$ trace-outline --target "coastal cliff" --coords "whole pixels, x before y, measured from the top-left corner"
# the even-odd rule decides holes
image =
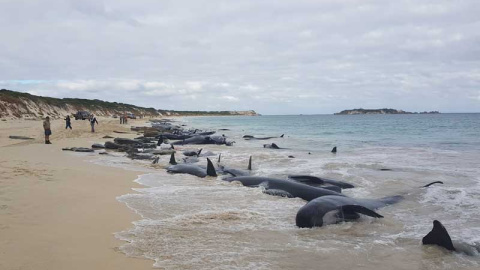
[[[384,109],[365,109],[359,108],[361,109],[344,110],[340,112],[336,113],[333,114],[336,115],[352,115],[373,114],[436,114],[440,113],[438,111],[422,112],[409,112],[401,110],[382,108]]]
[[[106,116],[119,115],[125,113],[132,113],[138,116],[154,117],[169,116],[194,116],[233,115],[245,115],[252,116],[259,115],[254,111],[176,111],[142,107],[128,104],[113,102],[109,102],[96,99],[92,100],[88,99],[66,98],[55,98],[38,96],[4,89],[0,89],[0,118],[10,117],[15,118],[35,119],[48,116],[55,118],[60,118],[78,111],[87,111],[98,116]]]

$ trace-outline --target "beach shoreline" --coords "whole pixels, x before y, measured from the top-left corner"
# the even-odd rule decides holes
[[[117,196],[135,192],[131,189],[142,186],[134,182],[143,171],[98,165],[92,162],[92,157],[62,150],[63,147],[90,147],[93,143],[106,141],[102,137],[106,135],[117,136],[113,131],[128,132],[120,136],[132,138],[136,136],[136,132],[130,132],[130,125],[143,125],[146,119],[140,120],[130,120],[129,125],[120,125],[118,119],[98,118],[99,124],[96,128],[97,133],[91,133],[88,121],[72,121],[73,130],[64,130],[64,120],[52,120],[52,145],[44,145],[42,122],[30,120],[9,120],[0,122],[0,168],[2,175],[0,185],[0,269],[151,269],[153,262],[143,258],[130,258],[118,249],[124,242],[116,238],[114,234],[132,227],[132,222],[141,219],[139,215],[117,200]],[[10,135],[33,137],[33,140],[18,140],[8,139]]]

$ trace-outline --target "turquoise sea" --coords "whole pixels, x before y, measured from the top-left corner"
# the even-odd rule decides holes
[[[114,161],[102,156],[100,161],[124,167],[126,163],[146,170],[136,181],[146,186],[118,198],[143,217],[128,230],[116,233],[117,237],[126,241],[122,249],[127,255],[150,258],[155,261],[155,266],[167,269],[419,269],[480,269],[480,259],[421,245],[421,238],[430,231],[434,218],[442,222],[454,240],[462,240],[472,244],[480,242],[480,162],[480,114],[421,114],[415,115],[316,115],[237,117],[187,117],[176,120],[188,128],[214,130],[237,142],[232,146],[184,146],[177,150],[202,148],[222,155],[222,163],[239,168],[246,168],[249,155],[253,156],[253,175],[284,178],[289,174],[308,174],[327,177],[353,183],[357,188],[344,190],[345,194],[357,198],[377,198],[390,195],[402,194],[406,198],[401,203],[378,210],[384,219],[363,217],[357,222],[344,223],[311,229],[300,229],[295,226],[295,216],[298,209],[306,203],[302,200],[268,196],[260,188],[249,188],[223,181],[220,177],[203,179],[188,175],[169,175],[164,170],[169,158],[162,158],[159,166],[153,166],[146,162]],[[266,140],[244,140],[241,136],[247,135],[283,137]],[[275,143],[284,149],[277,150],[262,148],[266,143]],[[444,185],[420,188],[431,181],[443,181]],[[335,145],[339,151],[335,154],[330,152]]]

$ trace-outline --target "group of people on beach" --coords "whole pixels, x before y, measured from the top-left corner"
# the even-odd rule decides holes
[[[50,139],[51,138],[49,138],[52,133],[51,129],[50,118],[48,115],[43,122],[44,133],[45,137],[45,144],[51,144]],[[95,131],[95,124],[99,125],[98,124],[98,122],[96,118],[93,114],[91,114],[88,119],[91,126],[91,132],[94,133]],[[69,129],[68,128],[72,129],[71,123],[71,119],[69,115],[67,115],[65,119],[64,118],[66,124],[65,129]]]

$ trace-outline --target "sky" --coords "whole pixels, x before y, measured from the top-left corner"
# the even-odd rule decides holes
[[[480,1],[476,0],[361,0],[173,0],[0,0],[0,87],[42,96],[96,99],[119,102],[160,109],[189,110],[254,110],[262,114],[327,114],[354,108],[391,108],[409,111],[480,112]]]

